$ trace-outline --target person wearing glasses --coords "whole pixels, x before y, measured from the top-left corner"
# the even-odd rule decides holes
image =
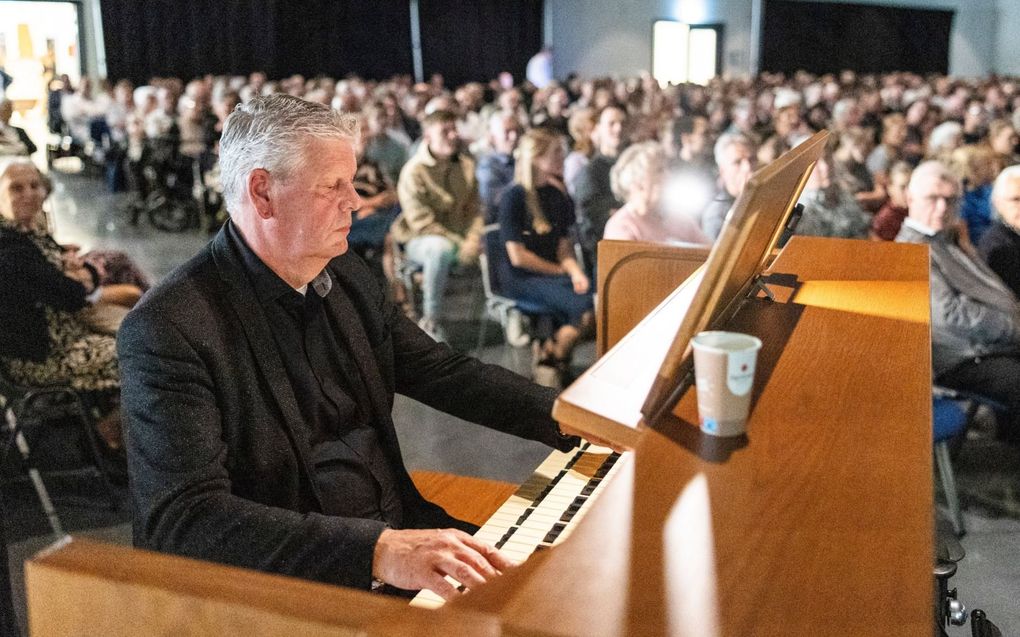
[[[945,165],[937,161],[926,161],[916,168],[908,185],[907,194],[908,214],[896,239],[900,242],[928,244],[930,248],[931,324],[933,378],[938,385],[982,394],[1008,405],[1007,422],[1000,422],[999,432],[1013,443],[1020,442],[1020,385],[1015,380],[1020,377],[1020,304],[1010,289],[980,258],[969,243],[960,240],[959,210],[961,182]]]

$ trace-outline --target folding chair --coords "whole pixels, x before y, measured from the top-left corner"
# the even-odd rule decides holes
[[[112,510],[117,509],[118,503],[113,488],[105,471],[98,438],[87,409],[78,392],[66,386],[53,386],[30,388],[15,384],[0,371],[0,398],[3,402],[4,426],[7,433],[7,439],[0,456],[0,467],[5,465],[12,448],[16,448],[55,537],[62,538],[65,533],[35,460],[25,434],[25,423],[38,421],[37,427],[48,418],[62,417],[74,414],[83,431],[88,453],[91,457],[92,467],[100,478]],[[42,404],[39,400],[46,397],[55,399],[62,398],[62,402],[55,406]]]

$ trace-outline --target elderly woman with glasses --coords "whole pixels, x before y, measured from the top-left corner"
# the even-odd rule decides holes
[[[42,206],[49,193],[49,182],[28,159],[17,159],[0,164],[0,319],[5,328],[0,331],[0,369],[13,382],[27,386],[66,385],[83,393],[102,416],[96,430],[111,449],[120,448],[120,434],[116,406],[119,384],[115,338],[100,323],[97,311],[107,306],[121,313],[136,302],[143,292],[138,286],[125,284],[101,285],[101,273],[78,255],[77,248],[60,246],[46,230]]]

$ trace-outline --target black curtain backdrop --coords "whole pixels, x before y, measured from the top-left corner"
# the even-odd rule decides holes
[[[208,73],[219,74],[245,74],[259,69],[274,78],[298,72],[310,77],[321,73],[339,78],[352,73],[374,80],[412,71],[409,3],[405,0],[225,0],[101,0],[108,75],[112,80],[127,78],[142,84],[153,76],[177,76],[185,80]]]
[[[177,76],[185,80],[208,73],[231,74],[261,70],[276,78],[295,73],[341,77],[352,73],[375,80],[413,72],[409,0],[101,0],[108,75],[112,79],[128,78],[139,84],[154,76]],[[443,73],[449,87],[473,80],[489,80],[505,69],[522,81],[527,61],[542,45],[543,0],[419,0],[424,74]]]
[[[456,86],[469,81],[482,81],[494,78],[503,70],[513,73],[516,82],[522,81],[528,60],[541,49],[543,42],[543,0],[421,0],[419,10],[424,74],[426,79],[434,73],[442,73],[448,86]]]
[[[944,10],[912,9],[870,5],[780,0],[765,0],[762,37],[761,68],[766,71],[781,71],[789,73],[802,69],[815,73],[837,72],[846,69],[871,73],[895,71],[910,71],[922,73],[948,73],[949,47],[953,12]]]

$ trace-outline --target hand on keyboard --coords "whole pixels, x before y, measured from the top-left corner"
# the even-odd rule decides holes
[[[429,588],[447,600],[459,594],[459,590],[446,580],[444,576],[449,576],[461,583],[468,590],[496,577],[515,564],[496,549],[461,531],[453,529],[431,530],[395,530],[387,529],[381,534],[375,547],[372,570],[373,577],[393,586],[405,589]]]

